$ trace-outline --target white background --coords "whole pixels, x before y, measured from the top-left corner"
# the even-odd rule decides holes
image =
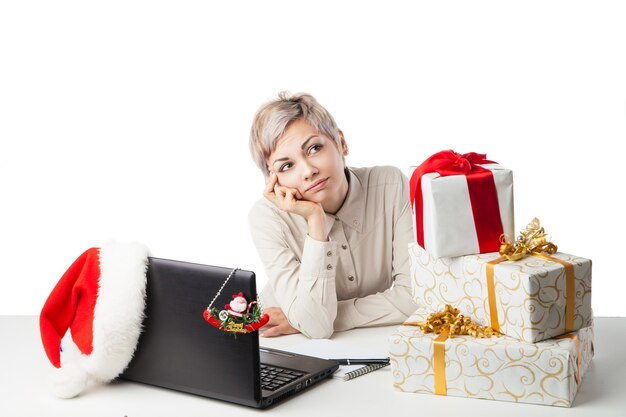
[[[0,314],[38,314],[48,294],[68,266],[84,250],[112,239],[143,241],[156,256],[256,270],[260,287],[266,280],[248,231],[247,212],[262,191],[264,181],[248,153],[248,132],[255,109],[282,90],[311,92],[334,115],[350,146],[349,166],[395,165],[405,170],[442,149],[482,152],[515,172],[516,231],[537,215],[562,251],[594,259],[593,303],[596,315],[626,315],[624,265],[624,142],[626,136],[626,7],[622,2],[598,1],[450,2],[144,1],[0,1]]]

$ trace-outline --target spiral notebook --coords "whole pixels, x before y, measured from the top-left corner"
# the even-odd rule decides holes
[[[387,352],[365,351],[333,340],[323,339],[312,339],[289,348],[288,350],[295,353],[326,359],[339,358],[362,358],[385,357],[389,356]],[[341,365],[332,377],[343,381],[347,381],[389,365],[387,364],[372,364],[370,365]]]
[[[363,365],[357,369],[347,372],[341,372],[341,365],[338,371],[333,374],[333,378],[338,379],[345,381],[364,375],[368,373],[384,367],[389,365],[389,363],[384,364],[379,364]]]

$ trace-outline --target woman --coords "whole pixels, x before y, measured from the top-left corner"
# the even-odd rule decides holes
[[[395,167],[347,168],[345,163],[348,147],[343,134],[328,111],[310,95],[280,93],[278,99],[264,104],[255,114],[250,137],[250,150],[253,158],[266,177],[267,184],[263,197],[251,209],[249,219],[252,237],[268,275],[268,284],[259,296],[271,319],[263,335],[267,337],[300,332],[311,338],[328,338],[336,331],[360,327],[400,323],[418,308],[412,300],[407,246],[413,236],[413,230],[407,178]]]

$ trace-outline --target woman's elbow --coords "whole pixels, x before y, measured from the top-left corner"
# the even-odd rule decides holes
[[[334,331],[334,320],[330,320],[330,317],[327,319],[321,317],[317,317],[317,319],[308,326],[301,326],[300,331],[306,336],[312,339],[327,339],[331,337]]]
[[[324,326],[318,326],[317,328],[311,329],[302,330],[302,333],[306,336],[312,339],[327,339],[331,337],[334,331],[332,326],[328,327]]]
[[[334,324],[337,313],[336,306],[333,308],[318,308],[303,310],[305,309],[298,309],[297,303],[294,303],[293,307],[297,307],[290,309],[290,316],[294,318],[293,322],[298,324],[295,327],[304,335],[312,339],[326,339],[331,337],[334,331]]]

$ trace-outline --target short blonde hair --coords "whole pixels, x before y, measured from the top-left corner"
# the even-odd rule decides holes
[[[304,93],[291,94],[287,92],[280,92],[277,99],[267,102],[258,109],[254,117],[250,134],[249,146],[252,158],[265,176],[269,176],[269,172],[266,160],[276,148],[277,141],[294,121],[304,119],[319,132],[336,141],[337,145],[341,147],[341,141],[338,129],[334,118],[324,107],[320,105],[312,95]]]

